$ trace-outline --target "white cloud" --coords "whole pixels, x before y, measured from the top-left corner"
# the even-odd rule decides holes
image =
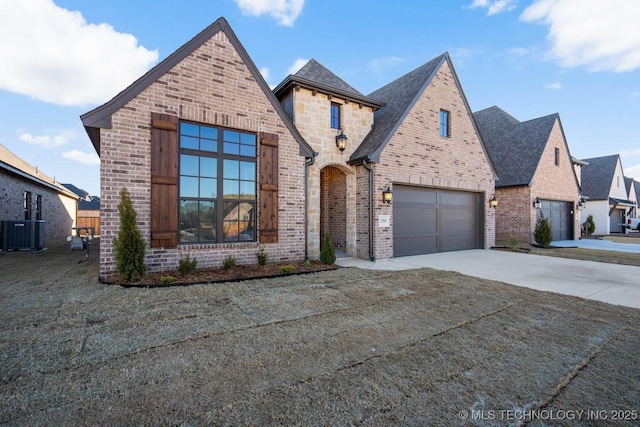
[[[62,157],[68,159],[87,165],[91,165],[91,166],[100,164],[100,159],[96,153],[87,153],[77,150],[71,150],[62,154]]]
[[[268,81],[270,77],[270,69],[267,67],[263,67],[259,70],[265,81]]]
[[[640,164],[631,167],[624,170],[624,174],[625,176],[633,178],[635,180],[640,182]]]
[[[278,22],[281,26],[292,26],[302,11],[305,0],[234,0],[240,8],[241,12],[247,15],[260,16],[263,14],[268,14]]]
[[[516,0],[474,0],[472,4],[467,7],[470,8],[487,8],[487,15],[489,16],[503,12],[509,11],[515,9],[516,5]]]
[[[59,105],[78,106],[105,102],[147,71],[157,61],[158,52],[148,50],[138,44],[135,36],[118,32],[108,24],[89,24],[79,12],[66,10],[54,4],[52,0],[0,1],[0,40],[4,40],[0,47],[0,89],[29,96],[42,101]]]
[[[394,56],[389,57],[381,58],[371,60],[368,65],[370,69],[377,73],[381,72],[385,68],[393,67],[405,61],[403,58],[398,57]]]
[[[19,137],[20,140],[28,143],[34,145],[38,145],[47,148],[56,147],[64,145],[68,143],[72,140],[76,140],[76,133],[72,130],[62,130],[56,135],[47,135],[35,136],[27,132],[21,133]]]
[[[640,2],[632,0],[582,0],[578,3],[574,0],[536,0],[533,4],[525,9],[519,18],[524,22],[541,23],[549,26],[548,38],[552,45],[550,55],[564,67],[586,67],[592,71],[605,71],[624,72],[640,68],[640,27],[637,22],[640,11]]]
[[[287,75],[294,74],[302,68],[310,60],[302,58],[299,58],[294,61],[293,65],[289,67],[287,71]]]
[[[556,82],[549,84],[544,87],[547,89],[554,90],[558,90],[562,88],[562,87],[561,83],[557,82]]]

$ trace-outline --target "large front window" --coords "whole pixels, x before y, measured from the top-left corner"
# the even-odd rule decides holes
[[[213,243],[255,241],[256,181],[256,134],[182,122],[180,128],[180,243]]]

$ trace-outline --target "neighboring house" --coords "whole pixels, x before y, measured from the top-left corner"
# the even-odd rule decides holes
[[[80,117],[101,159],[101,277],[116,272],[112,241],[118,232],[119,191],[125,186],[130,192],[142,235],[149,244],[145,261],[151,272],[172,269],[187,252],[203,267],[220,266],[225,258],[233,254],[240,265],[256,263],[256,250],[263,243],[271,261],[301,260],[306,256],[318,259],[323,234],[329,231],[339,252],[363,258],[380,259],[413,254],[494,246],[494,211],[488,203],[494,192],[495,174],[482,143],[466,99],[448,54],[438,57],[366,97],[313,60],[272,92],[225,20],[220,18],[110,101]],[[348,136],[343,151],[337,147],[337,136]],[[382,202],[384,190],[394,195],[392,203]]]
[[[37,167],[32,166],[12,153],[0,143],[0,220],[45,220],[45,240],[52,240],[66,237],[71,234],[76,221],[77,203],[78,196],[45,174]]]
[[[81,116],[82,122],[101,159],[101,278],[116,271],[112,242],[119,229],[118,205],[120,189],[127,188],[138,216],[138,226],[148,244],[145,262],[150,271],[175,269],[181,257],[188,253],[203,267],[221,266],[226,257],[233,255],[239,264],[256,264],[256,250],[263,243],[271,261],[302,260],[305,254],[305,158],[311,158],[313,153],[284,112],[280,104],[226,21],[220,18],[107,103]]]
[[[594,235],[607,235],[611,233],[623,233],[623,225],[627,216],[636,207],[636,203],[630,200],[625,181],[620,156],[617,154],[608,156],[587,159],[583,159],[588,165],[582,167],[582,184],[583,194],[586,199],[586,207],[582,214],[585,219],[588,215],[593,215],[596,228]]]
[[[86,191],[77,187],[72,184],[61,184],[79,196],[77,219],[77,223],[76,227],[93,227],[95,236],[100,235],[100,198],[96,196],[92,196]]]
[[[572,160],[559,115],[554,114],[522,122],[496,106],[473,113],[499,178],[496,184],[496,196],[499,202],[496,211],[496,240],[503,242],[515,240],[522,242],[534,242],[533,236],[537,219],[541,214],[550,220],[554,240],[572,240],[580,237],[580,214],[578,210],[578,203],[580,199],[580,185],[574,169],[583,163]]]
[[[308,249],[310,257],[318,256],[324,233],[329,232],[336,247],[348,256],[373,259],[475,248],[488,248],[494,245],[494,211],[488,203],[494,192],[495,174],[478,133],[467,101],[449,56],[445,53],[367,96],[359,92],[313,59],[294,75],[287,77],[274,91],[301,134],[317,154],[308,167]],[[383,202],[383,191],[392,192],[392,203]],[[343,136],[348,137],[343,151],[338,147],[337,140]]]
[[[634,218],[638,216],[638,197],[637,195],[640,190],[637,186],[637,182],[632,178],[628,177],[624,177],[625,185],[628,195],[627,199],[636,205],[630,208],[627,213],[627,217]]]
[[[640,218],[640,182],[636,180],[633,180],[633,187],[635,190],[635,194],[636,206],[635,216]]]

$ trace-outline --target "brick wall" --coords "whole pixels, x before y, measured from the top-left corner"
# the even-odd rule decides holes
[[[101,276],[115,272],[112,240],[118,231],[119,222],[117,208],[120,188],[125,187],[129,190],[138,218],[138,226],[147,242],[150,238],[150,112],[157,112],[178,115],[181,119],[257,133],[261,131],[279,134],[279,243],[264,245],[271,261],[302,260],[304,255],[304,158],[300,156],[298,145],[224,33],[220,32],[148,87],[112,116],[112,129],[101,129]],[[234,244],[182,245],[178,248],[154,249],[147,247],[146,263],[151,271],[162,271],[176,268],[182,251],[198,259],[198,267],[219,267],[227,255],[236,255],[238,265],[256,263],[257,242]]]
[[[45,226],[45,241],[65,238],[73,233],[71,228],[75,227],[77,203],[76,199],[61,194],[53,190],[0,169],[0,220],[24,220],[23,200],[25,191],[30,191],[32,195],[32,219],[36,220],[36,195],[42,195],[42,219],[46,221]]]
[[[489,207],[488,201],[494,193],[494,184],[493,173],[463,100],[462,94],[446,61],[442,66],[398,129],[381,155],[380,162],[376,167],[374,183],[374,209],[375,257],[380,260],[393,257],[393,228],[378,228],[379,215],[388,215],[392,217],[392,205],[381,203],[382,191],[394,183],[468,191],[483,194],[484,228],[484,247],[489,248],[495,244],[495,211]],[[439,109],[450,111],[450,138],[439,137]]]
[[[321,237],[324,244],[324,234],[328,231],[331,235],[332,241],[336,250],[343,252],[347,252],[347,229],[346,225],[347,211],[347,201],[345,196],[347,192],[347,176],[337,168],[332,166],[327,166],[321,172],[322,191],[321,198],[322,213],[321,220]]]
[[[531,227],[532,217],[535,227],[535,210],[533,207],[533,199],[531,196],[531,188],[527,186],[496,188],[496,196],[498,203],[496,210],[496,241],[502,244],[509,244],[513,240],[520,242],[532,242],[533,229]]]

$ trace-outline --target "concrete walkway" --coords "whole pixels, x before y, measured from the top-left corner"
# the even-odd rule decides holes
[[[459,272],[471,276],[493,280],[544,291],[555,292],[640,309],[640,267],[604,263],[525,254],[503,251],[478,249],[472,250],[403,257],[374,262],[350,258],[339,259],[335,262],[340,266],[379,270],[401,270],[422,268],[426,267],[435,269]]]
[[[553,241],[551,245],[559,247],[575,247],[589,249],[605,250],[614,251],[636,253],[640,253],[640,238],[638,244],[632,243],[618,243],[610,240],[592,239],[581,239],[579,240],[575,240]]]

